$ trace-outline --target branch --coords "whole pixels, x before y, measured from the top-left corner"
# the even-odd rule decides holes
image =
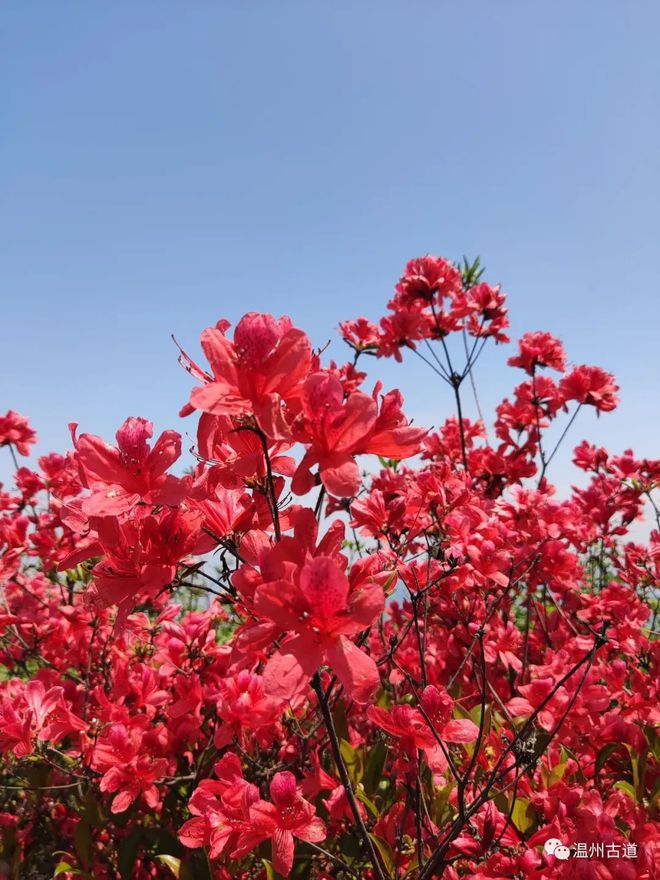
[[[378,880],[386,880],[381,867],[375,848],[360,812],[359,807],[341,751],[338,736],[321,681],[320,675],[317,671],[312,680],[312,686],[317,696],[330,741],[334,759],[361,838],[367,850],[373,869]]]
[[[545,746],[545,750],[559,731],[576,699],[597,651],[606,641],[604,636],[605,630],[604,624],[602,632],[595,637],[593,646],[580,660],[576,662],[566,674],[559,679],[551,690],[532,713],[526,722],[499,757],[483,789],[465,811],[465,817],[458,816],[448,831],[444,839],[419,875],[418,880],[426,880],[433,876],[441,876],[443,871],[444,857],[452,842],[460,833],[468,821],[491,797],[493,787],[516,767],[517,758],[513,765],[501,770],[506,758],[514,749],[517,743],[524,739],[538,716],[559,690],[582,666],[587,665],[578,685]]]

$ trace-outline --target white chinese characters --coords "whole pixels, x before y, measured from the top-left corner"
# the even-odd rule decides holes
[[[573,851],[558,838],[549,838],[544,845],[544,854],[553,856],[559,860],[566,860],[572,857],[578,859],[609,859],[616,858],[637,859],[637,844],[629,842],[621,843],[593,843],[579,842],[575,843]]]

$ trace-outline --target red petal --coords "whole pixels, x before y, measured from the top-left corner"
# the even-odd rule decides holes
[[[194,817],[186,822],[181,828],[179,832],[179,839],[183,845],[189,848],[196,848],[201,847],[207,844],[207,828],[205,820],[200,817]]]
[[[360,484],[360,475],[358,465],[352,457],[348,456],[342,460],[335,455],[332,460],[326,463],[320,463],[320,475],[324,486],[331,495],[341,498],[354,496],[358,491]]]
[[[272,836],[272,846],[273,866],[276,872],[285,877],[289,876],[293,863],[294,851],[295,847],[292,833],[288,830],[277,828]]]
[[[440,736],[444,741],[456,743],[466,743],[475,741],[478,737],[479,729],[477,725],[472,721],[468,719],[451,720],[441,729]]]
[[[339,636],[334,645],[326,651],[327,662],[337,676],[349,695],[358,703],[363,704],[368,702],[380,685],[380,678],[376,664],[372,658],[365,653],[345,636]]]

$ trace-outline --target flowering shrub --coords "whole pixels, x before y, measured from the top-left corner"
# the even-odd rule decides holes
[[[187,470],[181,466],[181,435],[170,429],[154,440],[151,422],[127,418],[112,443],[72,426],[72,452],[42,456],[33,468],[18,464],[36,438],[26,419],[11,410],[0,421],[0,441],[16,461],[15,487],[0,493],[0,752],[0,876],[10,878],[292,878],[394,880],[575,877],[611,880],[658,877],[658,641],[654,642],[660,553],[659,511],[648,545],[630,540],[629,532],[660,483],[660,463],[580,443],[573,463],[589,477],[565,500],[558,498],[548,476],[558,445],[580,410],[610,411],[618,404],[615,380],[598,366],[570,366],[560,342],[545,331],[524,334],[509,362],[523,379],[497,408],[492,431],[462,414],[483,346],[508,342],[505,294],[481,280],[479,267],[427,256],[409,263],[379,324],[360,317],[340,325],[352,356],[347,364],[328,363],[290,319],[249,312],[233,329],[222,319],[200,337],[208,367],[179,356],[194,384],[181,415],[197,417],[197,438]],[[366,361],[421,357],[449,395],[438,407],[452,413],[435,431],[408,422],[400,393],[367,385]]]

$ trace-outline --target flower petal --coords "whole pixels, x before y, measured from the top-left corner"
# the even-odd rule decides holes
[[[337,676],[349,695],[358,703],[363,704],[369,701],[380,684],[380,678],[376,664],[373,659],[342,634],[326,652],[326,659],[328,664]]]
[[[449,722],[442,727],[440,734],[441,738],[446,742],[459,743],[466,743],[475,741],[478,737],[479,729],[477,725],[472,721],[468,719],[456,719]]]
[[[291,832],[284,829],[279,828],[275,830],[272,839],[272,860],[275,871],[285,877],[288,877],[292,869],[295,845],[293,836]]]

